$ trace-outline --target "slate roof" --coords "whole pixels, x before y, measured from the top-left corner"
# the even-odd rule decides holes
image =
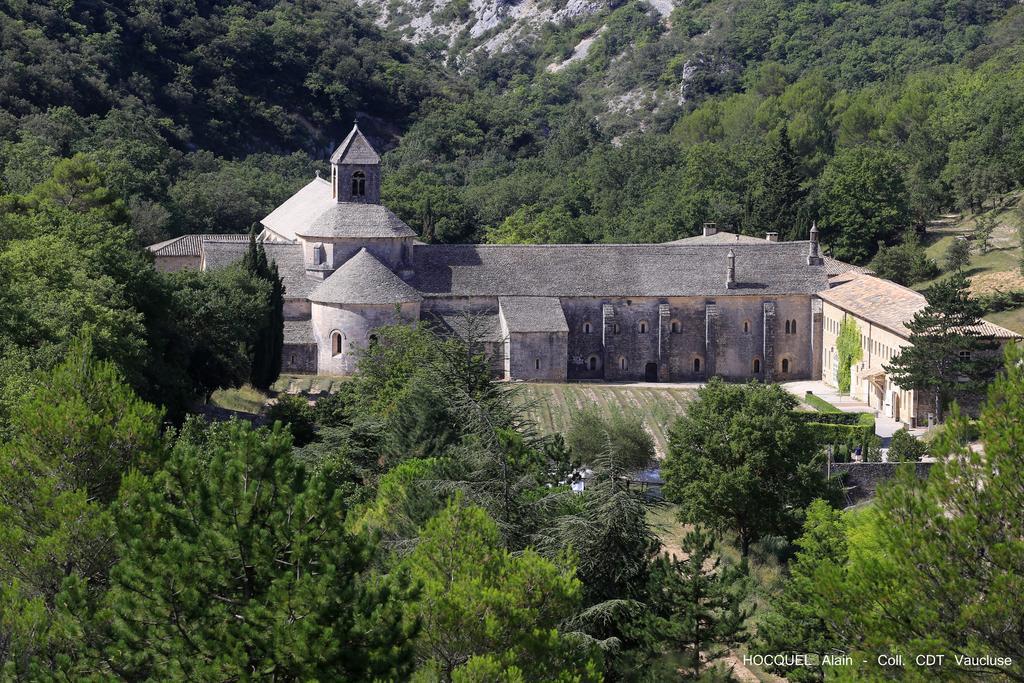
[[[305,299],[320,281],[306,276],[302,245],[293,243],[280,243],[264,242],[263,246],[269,260],[275,262],[284,282],[286,299]],[[240,260],[248,247],[247,243],[227,242],[203,241],[203,268],[214,269],[228,266]]]
[[[665,244],[687,244],[691,245],[700,244],[759,244],[769,242],[765,239],[752,236],[739,234],[727,231],[719,231],[709,236],[701,235],[675,240]]]
[[[851,279],[819,293],[821,299],[873,324],[883,327],[905,339],[909,338],[909,331],[904,323],[911,321],[914,314],[928,305],[925,297],[920,293],[887,280],[866,274],[859,274]],[[984,319],[977,329],[981,335],[1005,339],[1020,338],[1018,334]]]
[[[197,257],[201,255],[202,242],[211,240],[220,242],[224,241],[248,243],[249,234],[188,234],[169,239],[146,248],[156,255],[161,257],[182,256],[188,256]]]
[[[486,342],[499,342],[504,340],[497,310],[483,312],[449,312],[443,313],[425,312],[423,317],[441,327],[442,332],[454,334],[463,339],[468,339],[471,335],[475,341]]]
[[[586,296],[719,296],[815,293],[828,287],[824,266],[806,265],[807,241],[772,243],[760,240],[758,244],[700,245],[653,244],[649,245],[419,245],[414,249],[415,275],[410,284],[426,296],[534,296],[563,297]],[[737,288],[726,288],[726,254],[731,247],[735,251]]]
[[[359,304],[389,304],[421,301],[422,295],[403,281],[394,273],[363,248],[329,277],[313,289],[308,298],[318,303]]]
[[[333,164],[380,164],[380,157],[363,135],[356,124],[345,139],[332,155],[329,161]]]
[[[509,332],[568,332],[568,327],[559,298],[549,297],[499,297],[499,304],[501,315]]]
[[[317,176],[261,220],[261,224],[284,239],[296,240],[296,231],[307,226],[320,215],[336,203],[332,195],[331,182]]]
[[[379,204],[338,202],[331,201],[331,205],[322,211],[314,220],[296,229],[295,233],[303,237],[393,238],[415,237],[416,233],[387,208]]]
[[[284,339],[285,344],[317,344],[313,331],[311,319],[304,320],[285,320],[283,325]]]

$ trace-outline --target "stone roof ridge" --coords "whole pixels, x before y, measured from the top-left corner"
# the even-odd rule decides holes
[[[331,164],[380,164],[380,157],[359,129],[357,121],[348,135],[331,156],[330,160]]]
[[[313,289],[308,298],[316,303],[353,304],[376,305],[414,302],[421,301],[423,297],[418,291],[404,281],[363,247],[358,253],[349,259],[336,271]]]

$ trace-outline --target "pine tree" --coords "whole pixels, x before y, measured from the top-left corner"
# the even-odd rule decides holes
[[[722,567],[720,558],[714,551],[714,539],[711,533],[698,527],[686,534],[681,543],[684,558],[660,556],[652,567],[649,592],[650,619],[647,628],[654,640],[673,650],[683,652],[693,678],[699,677],[702,667],[702,655],[711,660],[721,657],[725,648],[747,640],[746,622],[751,613],[741,606],[747,594],[746,564]]]
[[[925,293],[928,304],[906,325],[910,332],[910,345],[903,348],[884,369],[895,383],[903,389],[929,392],[933,397],[936,418],[941,419],[943,410],[951,401],[979,395],[994,376],[999,364],[998,356],[992,352],[998,347],[992,338],[982,337],[977,328],[981,321],[982,306],[969,296],[967,278],[961,273],[957,273],[930,288]]]
[[[766,232],[777,232],[784,238],[794,238],[797,225],[797,220],[804,194],[800,186],[800,179],[786,127],[782,126],[767,148],[761,153],[757,167],[752,175],[752,180],[748,203],[747,220],[743,230],[750,234],[760,234]]]
[[[203,444],[180,439],[163,469],[150,476],[128,475],[116,508],[122,558],[112,571],[108,602],[113,635],[110,652],[122,678],[156,680],[372,680],[406,679],[411,670],[411,640],[418,624],[405,614],[401,603],[413,596],[399,576],[377,577],[367,574],[373,551],[366,538],[346,532],[343,494],[319,474],[308,475],[292,455],[291,436],[283,429],[253,431],[246,423],[236,423]]]
[[[70,679],[81,678],[83,661],[101,634],[87,625],[101,598],[116,556],[114,524],[107,506],[117,495],[123,473],[135,467],[149,468],[159,459],[161,412],[135,396],[112,363],[95,359],[89,338],[73,341],[64,362],[50,372],[37,372],[27,393],[12,407],[10,441],[0,444],[0,670],[19,678],[38,680],[51,677],[27,675],[34,665],[56,666]]]

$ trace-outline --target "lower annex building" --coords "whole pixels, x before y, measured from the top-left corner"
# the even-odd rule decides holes
[[[331,157],[331,179],[316,177],[262,220],[261,240],[269,258],[276,262],[285,284],[285,342],[282,371],[344,376],[355,371],[356,351],[372,341],[376,327],[421,319],[484,343],[499,375],[507,379],[552,381],[591,380],[702,381],[715,375],[734,380],[779,381],[822,378],[822,361],[831,357],[824,338],[822,293],[830,289],[830,279],[863,270],[820,255],[816,228],[807,241],[780,242],[774,233],[762,239],[719,231],[709,224],[699,236],[662,244],[528,245],[439,245],[419,243],[414,232],[380,202],[380,158],[356,126]],[[219,268],[240,260],[248,246],[245,235],[185,235],[150,247],[161,270]]]

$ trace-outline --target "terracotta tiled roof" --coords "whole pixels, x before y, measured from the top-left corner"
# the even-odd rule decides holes
[[[222,242],[247,243],[249,239],[249,234],[187,234],[164,241],[146,248],[156,255],[161,257],[178,256],[200,256],[203,242],[209,241]]]
[[[927,305],[925,297],[920,293],[887,280],[865,274],[859,274],[854,277],[819,293],[820,298],[862,319],[885,328],[906,339],[910,334],[905,323],[910,322],[915,314]],[[1008,339],[1019,338],[1018,334],[988,321],[983,321],[978,330],[982,335]]]

